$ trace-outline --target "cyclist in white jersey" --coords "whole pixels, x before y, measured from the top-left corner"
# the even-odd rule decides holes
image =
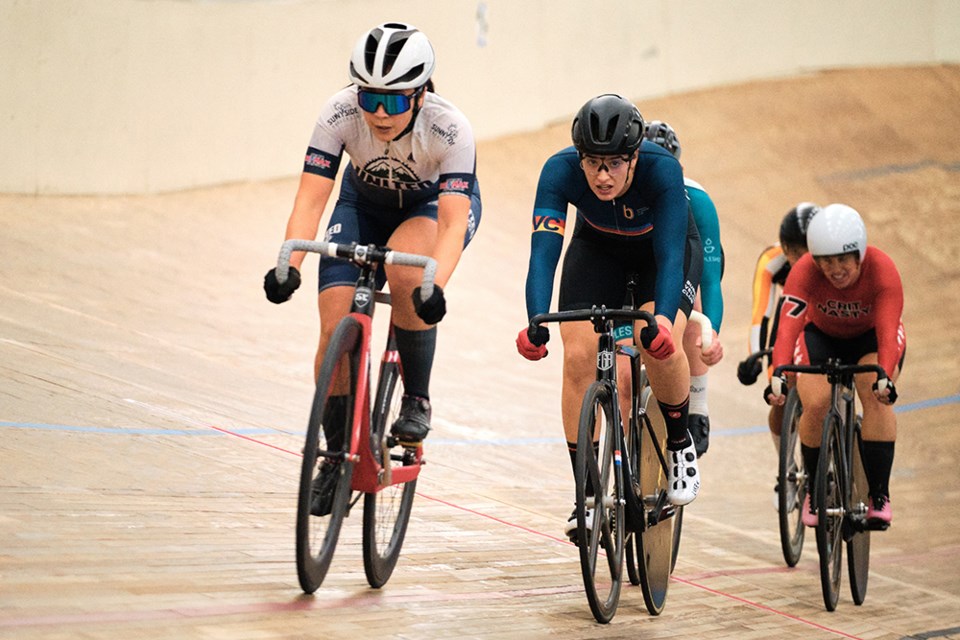
[[[431,77],[436,62],[433,48],[426,36],[409,24],[384,23],[361,35],[352,53],[349,70],[351,85],[333,95],[323,107],[313,132],[285,238],[315,239],[345,151],[351,160],[343,172],[339,195],[326,229],[325,241],[385,245],[395,250],[432,256],[438,264],[434,294],[422,303],[419,294],[420,270],[389,265],[379,275],[379,287],[388,279],[392,296],[392,321],[403,368],[404,393],[400,416],[391,431],[403,443],[419,443],[430,429],[429,384],[436,342],[436,325],[447,312],[443,290],[480,221],[481,206],[476,174],[476,149],[471,124],[456,107],[433,92]],[[322,256],[319,269],[319,308],[321,331],[315,362],[316,375],[329,338],[340,319],[349,312],[358,267],[343,261]],[[286,302],[300,283],[299,269],[306,254],[298,251],[291,256],[291,278],[280,285],[272,268],[263,279],[267,298],[275,303]],[[343,411],[344,396],[332,397],[329,411]],[[329,447],[336,447],[342,434],[327,434]]]

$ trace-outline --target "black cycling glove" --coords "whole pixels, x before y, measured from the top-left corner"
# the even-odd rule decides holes
[[[278,282],[276,275],[276,267],[269,270],[265,276],[263,286],[267,299],[275,304],[279,304],[288,300],[296,289],[301,285],[301,279],[300,274],[297,268],[290,266],[287,280],[282,284]]]
[[[446,311],[446,304],[442,288],[438,285],[434,285],[433,292],[427,300],[423,301],[421,298],[421,288],[417,286],[414,290],[412,295],[414,307],[417,314],[426,324],[434,325],[440,322],[445,315]]]
[[[763,368],[761,361],[759,359],[755,359],[749,367],[747,360],[738,363],[737,372],[737,376],[740,383],[746,386],[750,386],[756,382]]]

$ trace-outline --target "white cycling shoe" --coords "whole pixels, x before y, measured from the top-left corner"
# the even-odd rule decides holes
[[[668,483],[667,498],[672,505],[679,506],[689,504],[696,498],[700,487],[700,478],[695,445],[691,442],[689,446],[679,451],[667,450],[668,474]]]
[[[577,512],[575,508],[571,514],[564,528],[564,533],[574,545],[578,545],[579,537],[579,532],[577,524]],[[586,510],[586,528],[588,532],[592,530],[593,518],[592,513],[592,509],[588,508]]]

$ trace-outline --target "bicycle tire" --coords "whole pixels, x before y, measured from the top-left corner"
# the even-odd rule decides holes
[[[345,365],[349,384],[345,424],[331,427],[343,429],[344,450],[349,451],[353,401],[356,396],[362,330],[358,322],[348,316],[341,320],[330,339],[320,369],[307,430],[299,484],[296,529],[296,554],[298,578],[303,591],[308,594],[315,592],[323,582],[333,556],[343,520],[349,510],[353,464],[343,456],[339,466],[338,477],[329,514],[322,516],[311,515],[314,475],[318,470],[319,449],[325,449],[324,410]]]
[[[828,611],[835,611],[838,602],[843,550],[843,487],[841,449],[838,439],[842,431],[842,425],[839,417],[829,413],[824,422],[822,443],[819,457],[816,483],[816,499],[818,519],[816,530],[822,593],[825,606]]]
[[[625,555],[625,563],[629,582],[634,586],[639,586],[641,582],[637,558],[639,557],[635,551],[636,543],[636,539],[640,533],[628,533],[624,543]]]
[[[365,573],[370,587],[379,588],[387,582],[397,564],[411,514],[417,480],[415,478],[406,482],[389,485],[379,491],[366,493],[364,497],[362,549]],[[385,453],[389,459],[382,464],[411,464],[415,462],[415,451],[400,448],[403,453],[393,456],[383,440],[389,426],[394,422],[399,414],[401,394],[396,391],[401,382],[399,365],[395,362],[382,362],[371,424],[371,451]]]
[[[641,412],[640,398],[646,383],[645,369],[636,361],[632,361],[631,365],[633,374],[631,398],[631,414],[624,441],[624,481],[626,501],[625,508],[625,517],[628,529],[624,545],[628,579],[632,586],[639,586],[641,582],[640,570],[637,564],[638,556],[635,552],[636,540],[645,525],[643,521],[645,516],[639,479]],[[640,520],[632,523],[631,520]]]
[[[594,382],[585,394],[580,415],[576,460],[576,494],[577,534],[581,568],[585,591],[591,611],[598,622],[607,623],[612,619],[618,606],[622,582],[625,531],[620,464],[618,457],[622,435],[610,388],[602,382]],[[594,453],[594,434],[599,434],[598,454]],[[588,479],[593,489],[594,497],[587,496]]]
[[[869,571],[870,543],[870,531],[866,526],[866,515],[869,497],[869,489],[862,459],[862,437],[859,418],[853,433],[851,449],[851,481],[849,506],[850,532],[847,542],[848,569],[852,599],[857,606],[862,605],[866,596]]]
[[[799,395],[795,387],[789,390],[784,411],[781,429],[778,477],[778,517],[781,546],[784,559],[789,568],[796,566],[801,556],[805,534],[805,527],[802,522],[802,507],[807,491],[807,485],[799,435],[799,421],[802,410]]]
[[[672,553],[670,571],[671,575],[675,568],[678,557],[682,531],[683,513],[683,506],[675,507],[675,514],[673,518],[672,547]]]
[[[662,504],[661,513],[653,514],[656,518],[646,517],[647,525],[639,535],[635,536],[637,563],[645,605],[650,615],[659,615],[665,605],[673,562],[674,538],[673,531],[677,509],[668,503],[662,503],[668,487],[666,468],[660,443],[666,442],[666,426],[652,390],[648,387],[644,391],[642,399],[640,451],[640,482],[645,510],[649,511]],[[657,441],[653,441],[652,434]]]

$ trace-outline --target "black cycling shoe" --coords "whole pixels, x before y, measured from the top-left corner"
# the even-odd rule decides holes
[[[331,511],[335,490],[340,474],[340,464],[325,461],[321,464],[319,473],[313,480],[312,487],[311,514],[315,516],[323,516],[328,515]]]
[[[710,427],[709,416],[697,414],[689,414],[689,430],[695,445],[696,453],[698,458],[705,454],[709,445],[709,431]]]
[[[429,400],[418,396],[403,395],[399,417],[393,424],[391,428],[391,435],[402,445],[414,446],[420,444],[430,431],[431,407]]]

